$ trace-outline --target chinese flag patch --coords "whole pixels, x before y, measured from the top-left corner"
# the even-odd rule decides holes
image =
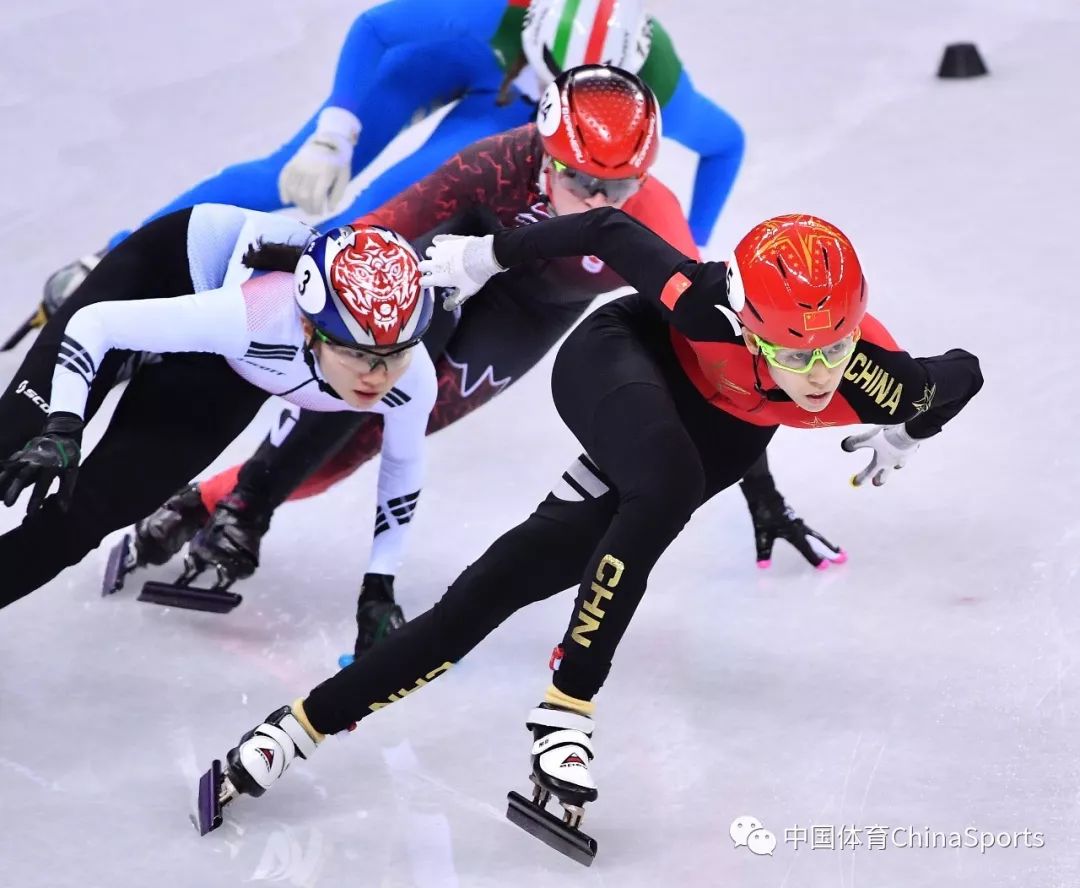
[[[831,313],[828,309],[821,311],[812,311],[803,313],[803,318],[804,330],[808,332],[830,328],[832,326],[831,317]]]
[[[683,273],[675,273],[667,282],[663,288],[660,295],[661,302],[670,310],[674,310],[676,304],[684,292],[691,286],[692,282]]]

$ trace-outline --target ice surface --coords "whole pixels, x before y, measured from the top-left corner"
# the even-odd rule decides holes
[[[849,231],[869,273],[875,310],[917,354],[961,345],[981,355],[987,386],[967,411],[883,489],[854,491],[845,483],[858,459],[839,451],[840,430],[779,434],[772,461],[791,504],[852,555],[848,566],[816,575],[784,548],[767,574],[756,571],[746,511],[737,492],[707,505],[660,563],[598,707],[599,797],[585,818],[601,852],[587,872],[505,822],[505,791],[524,788],[528,762],[524,716],[547,684],[546,660],[569,615],[566,595],[517,615],[444,679],[324,747],[261,801],[240,800],[221,831],[201,841],[186,820],[199,771],[264,715],[325,677],[350,641],[353,601],[370,531],[373,466],[323,497],[281,510],[244,606],[226,618],[97,598],[104,549],[0,616],[0,884],[19,888],[237,885],[606,886],[1075,886],[1080,883],[1080,731],[1077,477],[1076,234],[1080,7],[1072,0],[914,0],[901,4],[830,0],[814,3],[700,0],[655,5],[697,84],[731,110],[748,131],[748,159],[709,250],[718,259],[748,226],[772,212],[815,211]],[[273,148],[321,102],[345,28],[364,3],[188,0],[181,5],[75,0],[6,0],[0,7],[0,186],[1,327],[15,327],[34,303],[45,275],[220,166]],[[409,561],[397,584],[407,613],[419,612],[496,536],[527,513],[578,450],[549,405],[546,363],[492,405],[432,440],[430,471]],[[843,825],[1044,833],[1043,849],[816,850],[784,841],[786,828]],[[933,77],[944,44],[976,40],[993,74],[975,82],[940,82]],[[771,859],[734,847],[728,826],[742,814],[754,815],[781,840]],[[668,142],[658,172],[688,198],[691,156]],[[262,432],[258,422],[218,463],[244,455]],[[2,377],[15,373],[21,352],[0,357]],[[390,150],[396,156],[421,137],[419,131]]]

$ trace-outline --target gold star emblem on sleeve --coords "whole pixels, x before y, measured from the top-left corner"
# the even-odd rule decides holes
[[[699,360],[699,364],[705,372],[707,378],[716,386],[718,391],[726,388],[741,394],[751,394],[746,389],[729,380],[724,372],[729,361],[725,358],[713,360]]]
[[[936,393],[936,385],[932,386],[924,386],[924,391],[921,399],[913,403],[913,405],[919,415],[931,409],[932,403]]]
[[[821,420],[819,417],[815,416],[812,420],[802,420],[803,425],[808,428],[826,428],[836,426],[837,422],[830,422]]]

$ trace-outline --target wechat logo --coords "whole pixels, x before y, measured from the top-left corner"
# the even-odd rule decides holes
[[[776,848],[777,842],[775,835],[763,827],[761,823],[757,818],[747,815],[737,817],[732,823],[729,832],[736,847],[746,847],[752,853],[759,856],[767,855],[771,856]]]

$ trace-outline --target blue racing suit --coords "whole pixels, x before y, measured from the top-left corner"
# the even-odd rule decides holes
[[[328,99],[288,142],[266,157],[230,166],[185,192],[144,221],[200,203],[225,203],[262,211],[283,209],[277,182],[282,169],[315,130],[319,110],[331,106],[347,109],[361,121],[362,129],[352,157],[351,176],[358,176],[402,130],[448,104],[456,103],[420,148],[388,169],[368,185],[352,203],[319,227],[345,224],[373,210],[432,171],[459,150],[480,139],[532,121],[536,102],[509,81],[522,62],[521,29],[527,0],[390,0],[359,15],[347,34]],[[696,90],[675,53],[670,38],[654,18],[651,49],[640,74],[657,95],[663,110],[663,132],[699,155],[689,220],[696,244],[706,243],[739,169],[744,145],[742,130],[730,115]],[[125,238],[126,230],[111,238],[110,249]]]

